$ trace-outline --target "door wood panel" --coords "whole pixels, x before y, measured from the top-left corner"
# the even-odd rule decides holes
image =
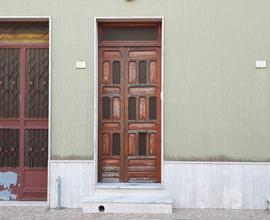
[[[99,51],[99,181],[104,182],[123,182],[124,178],[123,174],[124,164],[123,158],[124,152],[124,106],[125,108],[124,101],[124,63],[122,55],[124,50],[123,48],[100,48]]]
[[[99,126],[99,182],[160,182],[160,156],[161,152],[160,139],[161,112],[160,93],[161,85],[160,62],[160,47],[99,47]]]

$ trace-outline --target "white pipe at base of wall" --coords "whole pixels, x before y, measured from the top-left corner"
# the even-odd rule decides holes
[[[57,209],[60,210],[61,208],[61,179],[59,175],[57,179],[56,178],[57,186],[57,191],[58,195],[57,200]]]

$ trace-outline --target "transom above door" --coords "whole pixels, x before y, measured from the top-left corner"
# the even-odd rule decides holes
[[[160,45],[159,43],[160,25],[156,23],[149,26],[142,24],[144,26],[128,24],[125,26],[122,22],[120,27],[111,23],[108,29],[101,29],[108,26],[102,26],[99,30],[100,37],[99,48],[99,168],[99,182],[160,182],[160,160],[161,148],[160,144],[161,108],[160,96],[161,88],[160,59]],[[102,36],[107,33],[111,33],[111,36]],[[145,32],[147,36],[141,36]]]

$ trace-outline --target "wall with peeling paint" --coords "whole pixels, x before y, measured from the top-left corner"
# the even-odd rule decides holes
[[[17,184],[17,173],[9,171],[5,172],[0,172],[0,201],[3,200],[16,200],[17,196],[13,189]]]
[[[165,16],[165,46],[164,123],[164,151],[166,160],[209,160],[270,161],[270,78],[269,69],[255,70],[255,59],[269,59],[270,37],[269,0],[260,0],[260,4],[253,0],[224,0],[220,1],[210,0],[199,1],[193,0],[136,0],[132,1],[118,0],[23,0],[0,0],[0,15],[52,15],[52,159],[93,159],[93,16]],[[87,60],[87,70],[75,70],[75,60]]]

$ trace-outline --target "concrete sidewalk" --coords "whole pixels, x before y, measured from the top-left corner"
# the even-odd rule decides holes
[[[83,214],[80,209],[64,209],[58,210],[52,209],[48,209],[45,207],[0,207],[0,220],[87,220],[91,219],[100,220],[105,220],[109,219],[116,220],[155,220],[159,219],[164,220],[270,220],[270,211],[260,210],[226,210],[204,209],[174,209],[173,216],[167,215],[152,215],[148,214],[143,215],[129,214]]]

